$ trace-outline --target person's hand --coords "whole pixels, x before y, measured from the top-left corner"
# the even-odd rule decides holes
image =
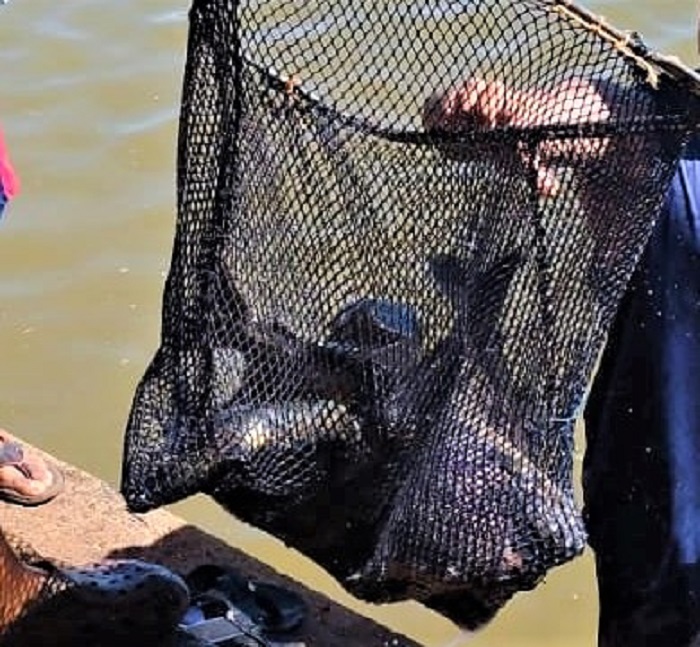
[[[423,122],[426,130],[450,133],[482,131],[502,126],[531,127],[564,124],[572,125],[604,121],[610,118],[610,109],[595,86],[583,80],[573,79],[560,84],[553,92],[513,90],[498,81],[489,81],[477,77],[466,81],[461,85],[444,93],[432,95],[426,102],[423,109]],[[505,163],[512,161],[514,154],[524,165],[535,165],[539,193],[545,196],[555,195],[559,188],[554,164],[576,156],[595,160],[606,153],[609,141],[603,138],[573,138],[566,140],[548,140],[539,144],[535,153],[522,146],[508,149],[503,145],[490,151],[491,155]],[[442,153],[453,159],[465,159],[470,152],[462,145],[440,145]]]
[[[443,93],[434,94],[426,101],[423,111],[423,122],[426,130],[438,130],[448,132],[455,132],[471,130],[484,130],[513,123],[515,116],[512,111],[517,102],[518,93],[509,92],[503,84],[496,81],[490,82],[480,78],[474,78],[466,81],[460,86]]]

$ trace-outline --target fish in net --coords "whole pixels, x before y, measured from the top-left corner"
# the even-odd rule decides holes
[[[470,629],[486,624],[516,592],[536,587],[547,571],[581,553],[587,539],[572,485],[573,428],[607,329],[653,224],[683,145],[698,123],[698,77],[675,61],[649,51],[636,34],[623,34],[564,0],[419,1],[365,3],[197,0],[193,1],[180,119],[177,184],[178,218],[171,265],[165,288],[160,346],[137,389],[126,431],[122,489],[130,509],[141,512],[204,491],[236,516],[277,536],[320,564],[356,596],[376,603],[414,598]],[[567,95],[525,120],[509,96]],[[472,109],[455,109],[472,96]]]

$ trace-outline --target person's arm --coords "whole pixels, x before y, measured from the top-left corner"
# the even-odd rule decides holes
[[[630,219],[644,217],[654,196],[650,191],[658,182],[656,166],[651,161],[664,141],[657,135],[637,129],[624,135],[576,136],[541,141],[533,150],[522,141],[475,147],[457,142],[436,144],[441,153],[450,159],[475,161],[474,154],[490,156],[493,163],[501,162],[509,168],[520,163],[524,171],[535,170],[538,195],[548,198],[561,196],[569,207],[573,205],[572,192],[576,193],[577,212],[585,220],[594,248],[598,272],[614,271],[622,259],[628,256]],[[424,104],[423,119],[426,131],[457,133],[461,130],[484,130],[509,125],[520,127],[589,124],[618,121],[622,128],[624,119],[632,117],[638,120],[646,113],[652,116],[655,105],[652,98],[634,87],[618,86],[613,81],[573,79],[561,83],[550,91],[518,91],[499,82],[474,78],[445,93],[433,96]],[[559,181],[561,170],[565,167],[572,170],[575,181],[563,188]],[[575,213],[568,208],[561,213]]]

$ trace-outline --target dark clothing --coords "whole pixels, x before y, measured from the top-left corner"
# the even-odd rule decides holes
[[[584,494],[590,542],[595,551],[601,610],[599,631],[600,647],[683,647],[700,644],[700,137],[689,145],[676,173],[661,217],[616,318],[586,410],[588,448],[584,465]]]

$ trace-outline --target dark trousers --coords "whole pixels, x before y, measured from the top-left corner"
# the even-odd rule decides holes
[[[700,231],[696,193],[700,203],[700,164],[691,158],[682,162],[669,195],[667,207],[627,292],[617,316],[586,409],[587,452],[584,463],[585,516],[596,560],[600,605],[599,640],[600,647],[700,647]]]

